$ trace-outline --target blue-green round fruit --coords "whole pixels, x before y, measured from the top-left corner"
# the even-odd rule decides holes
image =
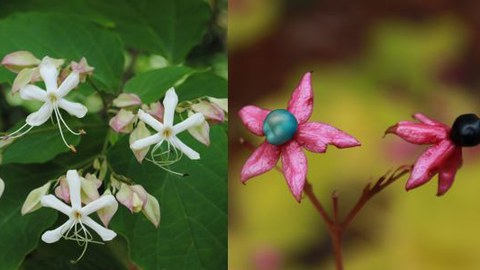
[[[283,144],[287,142],[293,138],[298,128],[298,124],[297,120],[294,115],[287,110],[283,109],[278,109],[270,112],[264,121],[263,126],[263,130],[267,140],[270,144],[277,145]]]

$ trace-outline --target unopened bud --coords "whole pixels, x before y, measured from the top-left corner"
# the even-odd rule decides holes
[[[147,202],[142,212],[148,220],[152,222],[156,228],[157,226],[158,228],[161,219],[160,206],[158,200],[153,196],[149,194],[148,195]]]
[[[21,211],[22,215],[33,212],[41,207],[41,201],[42,197],[48,194],[50,187],[51,183],[47,182],[46,184],[42,186],[31,191],[28,195],[22,207]]]

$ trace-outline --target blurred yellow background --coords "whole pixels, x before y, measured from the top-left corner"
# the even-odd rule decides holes
[[[292,198],[282,174],[272,171],[251,180],[244,186],[239,181],[240,169],[250,153],[237,142],[241,136],[258,146],[262,139],[251,135],[242,125],[236,113],[242,106],[253,104],[270,109],[285,108],[291,92],[305,72],[313,69],[314,111],[310,121],[326,122],[351,134],[362,142],[362,147],[339,150],[331,146],[326,154],[307,153],[309,165],[308,177],[323,204],[330,210],[330,194],[337,189],[343,214],[350,209],[366,184],[377,179],[389,169],[414,162],[425,147],[411,145],[392,134],[382,139],[386,128],[401,120],[409,120],[412,113],[419,112],[450,125],[458,115],[465,113],[480,113],[480,5],[474,2],[444,1],[375,1],[253,0],[229,0],[229,50],[230,139],[229,270],[334,269],[333,256],[324,224],[307,199],[299,204]],[[407,193],[404,188],[406,177],[402,178],[370,201],[350,227],[343,241],[345,269],[480,269],[480,170],[479,147],[464,150],[464,163],[451,190],[442,197],[436,197],[437,177],[425,185]]]

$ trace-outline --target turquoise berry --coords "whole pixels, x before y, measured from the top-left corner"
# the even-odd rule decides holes
[[[271,144],[276,145],[280,145],[285,143],[292,139],[296,132],[298,128],[298,124],[297,120],[294,115],[287,110],[283,109],[278,109],[270,112],[264,121],[263,126],[263,130],[267,140]]]

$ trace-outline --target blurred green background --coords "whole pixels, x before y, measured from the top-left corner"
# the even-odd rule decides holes
[[[450,125],[458,115],[465,113],[480,113],[480,1],[427,1],[421,0],[389,1],[229,0],[229,87],[231,119],[230,123],[229,228],[229,266],[230,270],[330,269],[334,267],[329,239],[323,223],[307,199],[299,204],[293,199],[281,174],[271,171],[243,185],[239,182],[240,169],[250,153],[239,145],[238,140],[242,136],[258,146],[262,139],[249,135],[236,114],[243,105],[252,104],[267,108],[284,108],[292,91],[304,72],[312,70],[315,95],[313,120],[329,123],[357,137],[363,143],[362,147],[342,150],[331,147],[325,155],[307,153],[309,165],[308,177],[322,201],[330,210],[329,197],[333,190],[339,191],[341,211],[349,210],[367,183],[380,177],[386,170],[414,162],[425,147],[411,145],[392,135],[382,138],[385,128],[401,120],[409,120],[412,113],[420,112]],[[437,177],[426,185],[407,193],[404,188],[406,177],[402,178],[370,201],[351,226],[344,240],[345,269],[480,269],[480,190],[479,147],[464,150],[464,163],[451,190],[443,197],[436,197]]]

